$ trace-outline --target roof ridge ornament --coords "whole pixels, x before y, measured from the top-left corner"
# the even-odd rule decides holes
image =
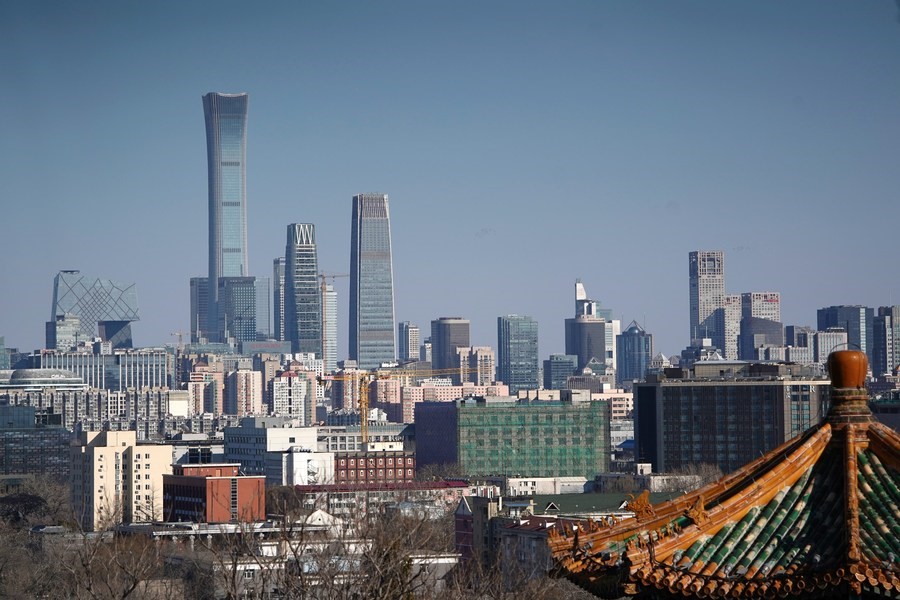
[[[865,382],[868,369],[868,360],[866,354],[859,350],[839,350],[831,353],[827,361],[828,370],[831,380],[831,407],[827,420],[833,424],[852,422],[865,422],[871,420],[871,412],[868,406],[868,393],[865,387]]]

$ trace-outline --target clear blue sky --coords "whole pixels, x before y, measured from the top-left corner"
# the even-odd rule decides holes
[[[424,330],[439,315],[471,318],[474,343],[496,345],[496,316],[513,313],[533,315],[540,323],[541,356],[563,351],[563,320],[574,311],[574,279],[582,278],[590,294],[624,321],[639,319],[656,338],[656,350],[674,354],[688,343],[687,253],[693,249],[724,249],[728,291],[780,290],[785,323],[815,324],[815,309],[829,304],[900,304],[898,235],[900,164],[900,21],[894,1],[692,2],[243,2],[40,2],[0,1],[0,187],[3,254],[0,264],[0,331],[9,346],[28,350],[42,346],[55,271],[69,269],[137,283],[143,320],[133,326],[137,344],[172,343],[170,332],[188,329],[188,278],[207,272],[207,184],[202,95],[208,91],[249,92],[248,220],[251,273],[270,276],[272,259],[283,254],[288,222],[315,222],[322,270],[348,273],[351,196],[360,192],[386,192],[391,198],[397,319],[414,321]],[[340,280],[340,355],[346,353],[347,279]]]

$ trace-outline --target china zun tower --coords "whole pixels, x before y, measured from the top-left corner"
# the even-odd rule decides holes
[[[208,165],[209,211],[209,255],[208,304],[206,308],[206,328],[211,341],[223,341],[226,333],[219,306],[221,278],[243,278],[249,276],[247,243],[246,170],[246,142],[248,107],[248,97],[247,93],[229,94],[211,92],[203,96],[206,130]]]

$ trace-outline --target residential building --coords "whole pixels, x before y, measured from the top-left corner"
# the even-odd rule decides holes
[[[456,360],[459,370],[459,374],[453,373],[449,375],[451,379],[457,379],[462,383],[470,382],[481,386],[493,384],[497,379],[496,374],[496,361],[495,354],[492,348],[487,346],[477,346],[475,347],[458,347]]]
[[[292,342],[292,352],[313,353],[322,359],[322,294],[319,286],[315,226],[307,223],[295,223],[287,226],[287,243],[285,253],[285,337]]]
[[[609,409],[606,401],[572,402],[517,401],[511,398],[467,398],[449,402],[421,402],[415,408],[417,462],[420,467],[431,464],[458,464],[461,472],[469,476],[508,475],[543,477],[583,477],[592,479],[596,473],[607,471],[609,466]]]
[[[298,420],[305,425],[312,425],[315,421],[316,391],[316,376],[314,372],[289,370],[282,372],[271,381],[272,390],[271,395],[272,400],[271,413],[275,415]]]
[[[49,332],[52,323],[54,328],[58,318],[73,315],[78,317],[79,328],[76,341],[87,342],[98,336],[111,343],[114,348],[133,348],[131,323],[139,319],[139,314],[136,285],[82,275],[78,270],[64,270],[57,273],[54,279],[51,315],[47,327]],[[49,339],[46,346],[55,348],[59,347],[55,342],[51,347]]]
[[[538,323],[531,316],[509,315],[498,317],[498,379],[509,386],[510,394],[516,394],[521,389],[538,389],[540,385],[540,367],[538,357]]]
[[[418,403],[425,402],[451,402],[462,398],[473,397],[504,397],[509,395],[509,389],[507,385],[502,383],[494,383],[487,385],[480,385],[470,382],[466,382],[460,385],[453,385],[449,379],[436,379],[429,381],[424,381],[414,386],[402,386],[400,390],[400,416],[391,411],[392,405],[377,404],[379,407],[387,411],[389,420],[394,422],[413,423],[415,416],[415,408]]]
[[[452,369],[459,368],[457,349],[461,347],[471,347],[470,340],[470,320],[457,317],[441,317],[431,322],[431,361],[433,369],[440,372],[446,372]],[[461,382],[457,376],[453,381],[458,384]]]
[[[163,475],[163,520],[170,522],[215,523],[250,523],[266,520],[265,497],[265,476],[239,475],[239,464],[210,463],[193,465],[174,465],[171,474]]]
[[[264,414],[263,403],[264,394],[263,379],[263,373],[259,371],[242,369],[228,373],[225,379],[225,398],[224,413],[241,416]]]
[[[418,326],[411,324],[408,320],[398,324],[398,359],[401,361],[419,361],[419,351],[420,331]]]
[[[809,368],[796,365],[781,365],[709,361],[695,363],[693,372],[682,378],[652,376],[634,386],[636,462],[652,462],[654,472],[670,471],[704,463],[714,465],[725,471],[736,469],[798,434],[817,424],[825,414],[828,404],[828,381],[818,376],[812,376]]]
[[[725,321],[724,317],[725,285],[724,252],[720,251],[691,251],[689,255],[689,299],[690,339],[712,338],[713,345],[719,348],[725,348]]]
[[[577,355],[563,354],[551,354],[548,359],[544,361],[543,371],[544,383],[544,388],[550,390],[556,390],[565,389],[567,380],[571,376],[575,374],[578,368],[579,357]]]
[[[249,277],[249,267],[247,243],[246,162],[248,94],[227,94],[211,92],[203,96],[203,103],[206,129],[208,172],[209,255],[207,325],[208,339],[213,342],[224,342],[227,338],[220,315],[219,300],[222,289],[220,278]],[[255,305],[253,313],[255,337]]]
[[[388,196],[384,194],[360,194],[353,197],[351,240],[351,256],[349,358],[357,362],[361,369],[369,370],[394,361],[396,357],[394,336],[395,322],[390,223]]]
[[[138,445],[135,431],[82,432],[71,447],[70,478],[72,503],[76,519],[84,531],[102,530],[118,524],[159,521],[163,516],[163,475],[172,473],[172,445]]]
[[[648,371],[653,353],[652,335],[646,332],[636,321],[632,321],[623,333],[617,337],[618,362],[616,370],[616,379],[620,386],[625,382],[643,379]]]
[[[850,349],[859,349],[866,353],[870,365],[874,364],[872,352],[874,310],[868,307],[856,305],[852,306],[841,305],[822,308],[817,310],[817,329],[821,331],[831,328],[843,328],[847,333],[847,344]],[[822,358],[823,362],[828,354]]]

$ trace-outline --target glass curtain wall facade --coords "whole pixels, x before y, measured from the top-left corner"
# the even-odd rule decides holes
[[[511,315],[503,317],[498,317],[498,379],[508,385],[510,394],[514,395],[520,390],[539,389],[538,324],[532,317],[515,315]]]
[[[273,260],[273,281],[274,291],[273,295],[274,305],[273,318],[274,316],[274,326],[273,333],[276,340],[281,341],[285,341],[284,317],[285,319],[285,268],[286,260],[283,256]]]
[[[384,194],[361,194],[353,197],[351,243],[351,261],[349,358],[356,361],[360,368],[367,370],[379,367],[383,363],[393,362],[396,356],[395,341],[395,322],[390,225],[388,196]]]
[[[256,341],[257,337],[257,286],[255,277],[224,277],[219,279],[218,293],[219,299],[217,305],[219,310],[218,331],[222,332],[223,341],[233,340],[239,342]]]
[[[249,276],[246,221],[246,140],[248,105],[248,94],[225,94],[212,92],[203,96],[208,157],[209,227],[209,290],[207,314],[211,341],[224,341],[224,331],[219,328],[218,309],[220,278]]]
[[[116,333],[115,348],[130,348],[132,344],[130,323],[139,320],[139,313],[136,287],[135,283],[125,283],[82,275],[77,269],[58,272],[54,279],[51,317],[48,323],[55,323],[58,318],[68,315],[75,315],[79,317],[78,341],[89,341],[100,333],[106,333],[108,329]],[[98,324],[109,322],[109,327],[103,326],[102,331],[98,329]]]
[[[652,335],[646,332],[636,321],[632,321],[628,327],[617,339],[618,350],[617,355],[617,381],[620,385],[624,382],[644,379],[649,368],[653,353]]]
[[[317,251],[314,225],[305,223],[288,225],[285,255],[285,331],[286,339],[291,341],[293,353],[314,353],[317,358],[322,358],[322,317],[321,294],[318,281]]]

